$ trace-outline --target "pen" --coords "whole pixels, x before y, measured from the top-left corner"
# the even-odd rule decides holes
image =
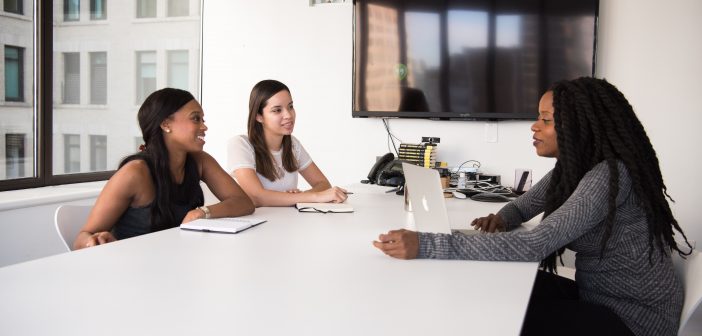
[[[355,194],[353,192],[346,191],[345,193],[346,195]]]

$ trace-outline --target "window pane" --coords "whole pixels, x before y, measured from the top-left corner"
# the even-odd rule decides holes
[[[90,160],[90,171],[103,171],[107,170],[107,137],[103,135],[90,135],[90,151],[91,155]]]
[[[107,18],[106,7],[106,0],[91,0],[90,3],[90,8],[91,20],[104,20]]]
[[[168,51],[168,86],[171,87],[187,90],[188,86],[188,74],[189,70],[188,61],[188,51],[186,50]]]
[[[80,17],[80,0],[64,0],[64,21],[79,21]]]
[[[23,0],[4,0],[4,5],[3,9],[6,13],[7,12],[18,14],[23,14]]]
[[[151,18],[156,17],[156,0],[137,0],[137,18]]]
[[[25,134],[5,134],[6,170],[6,178],[18,178],[25,177]]]
[[[168,9],[167,16],[172,17],[185,16],[189,16],[189,0],[168,0]]]
[[[34,23],[32,15],[23,15],[22,19],[14,15],[0,15],[0,82],[0,128],[0,181],[11,180],[21,178],[35,177],[35,128],[34,75]],[[23,3],[28,6],[23,8],[22,0],[13,1],[9,0],[3,0],[3,11],[18,14],[33,13],[33,1]]]
[[[91,83],[90,90],[90,104],[107,104],[107,57],[106,52],[91,52],[90,55],[91,68],[90,79]]]
[[[139,145],[144,142],[135,143],[136,138],[142,138],[136,117],[140,104],[149,94],[174,82],[198,97],[199,68],[188,64],[188,60],[199,54],[200,20],[167,20],[156,16],[156,1],[137,1],[132,2],[109,2],[109,21],[85,20],[79,25],[60,22],[62,15],[62,6],[54,6],[54,15],[60,19],[53,27],[53,145],[52,166],[56,175],[115,170],[122,158],[137,151]],[[148,20],[135,20],[135,4],[138,11],[155,17]],[[83,0],[82,11],[94,11],[96,2]],[[82,18],[89,18],[88,12],[83,12],[78,15]],[[170,62],[175,65],[169,74]],[[108,1],[102,1],[104,7]]]
[[[5,51],[5,101],[23,101],[24,99],[23,87],[24,59],[24,48],[5,46],[4,53]]]
[[[63,102],[65,104],[80,104],[80,54],[73,52],[72,53],[63,53],[64,63],[64,84],[63,91],[64,89]]]
[[[149,94],[156,90],[156,51],[141,51],[137,53],[137,76],[136,80],[137,94],[136,104],[141,104]]]
[[[80,172],[80,135],[74,134],[64,134],[64,173],[76,173]]]

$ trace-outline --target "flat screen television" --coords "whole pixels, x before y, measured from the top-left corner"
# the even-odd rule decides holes
[[[555,81],[594,75],[595,67],[598,0],[354,0],[353,117],[379,117],[424,118],[444,120],[465,120],[536,119],[539,98]]]

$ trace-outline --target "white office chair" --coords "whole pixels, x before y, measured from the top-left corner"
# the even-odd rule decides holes
[[[700,330],[693,331],[686,327],[700,328],[701,324],[696,321],[690,324],[691,318],[699,306],[702,301],[702,258],[697,250],[693,250],[692,254],[685,259],[683,259],[676,253],[673,254],[673,260],[677,274],[683,283],[685,291],[684,303],[680,319],[679,335],[699,335]]]
[[[75,239],[80,230],[85,223],[92,207],[91,205],[60,205],[55,212],[55,227],[66,248],[66,251],[73,251],[72,247]]]

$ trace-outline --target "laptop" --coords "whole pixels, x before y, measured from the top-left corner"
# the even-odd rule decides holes
[[[411,205],[416,231],[451,234],[452,232],[439,175],[438,171],[402,162],[406,186],[405,192]],[[452,230],[461,232],[465,234],[475,234],[480,232],[469,228],[468,230]]]

